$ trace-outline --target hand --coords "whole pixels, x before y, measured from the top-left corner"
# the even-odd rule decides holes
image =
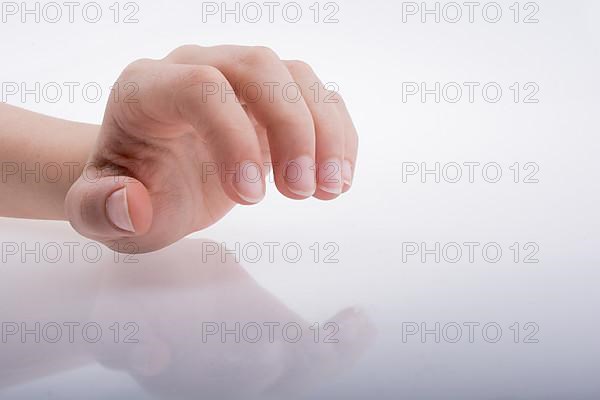
[[[259,47],[220,46],[216,47],[182,46],[161,60],[139,60],[128,66],[121,75],[111,95],[99,135],[85,171],[69,190],[65,202],[66,214],[74,228],[83,235],[102,242],[115,250],[125,252],[147,252],[162,248],[189,234],[214,224],[237,204],[249,205],[261,202],[265,192],[265,177],[272,166],[277,189],[291,199],[303,199],[313,196],[322,200],[332,200],[350,188],[357,154],[357,134],[343,101],[338,95],[325,89],[310,67],[300,61],[283,61],[270,49]]]

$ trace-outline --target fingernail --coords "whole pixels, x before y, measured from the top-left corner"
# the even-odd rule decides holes
[[[315,163],[313,158],[309,156],[301,156],[289,162],[285,169],[284,176],[288,189],[293,193],[303,197],[309,197],[316,193],[315,192],[317,185],[315,181]]]
[[[240,197],[246,202],[254,204],[258,203],[265,197],[265,189],[262,176],[262,171],[259,165],[255,162],[250,161],[246,161],[241,164],[239,170],[237,171],[234,183],[234,187]]]
[[[108,218],[114,225],[123,230],[134,233],[135,231],[130,216],[127,197],[126,186],[112,193],[108,198],[106,202],[106,207]]]
[[[344,185],[351,186],[352,182],[352,168],[351,164],[348,160],[344,160],[343,162],[342,169],[342,176]]]
[[[285,170],[284,176],[289,190],[298,196],[309,197],[313,195],[316,189],[314,159],[309,156],[302,156],[289,162]]]
[[[343,184],[342,179],[342,166],[340,160],[334,159],[330,159],[319,165],[319,189],[326,192],[333,194],[338,195],[342,193],[342,188]]]

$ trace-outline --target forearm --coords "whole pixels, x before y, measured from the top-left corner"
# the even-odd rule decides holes
[[[99,130],[99,126],[58,119],[18,108],[0,102],[0,179],[0,216],[37,219],[65,219],[64,206],[64,199],[73,182],[81,175]]]

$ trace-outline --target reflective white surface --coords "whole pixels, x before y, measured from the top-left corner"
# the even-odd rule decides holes
[[[37,398],[49,392],[56,398],[114,398],[115,393],[128,398],[196,398],[200,392],[214,398],[264,398],[296,395],[301,398],[366,398],[376,392],[380,398],[444,398],[448,392],[475,399],[594,398],[599,389],[595,378],[600,356],[594,333],[599,327],[597,316],[599,296],[595,286],[600,274],[595,268],[527,267],[401,267],[391,250],[363,263],[327,264],[319,271],[309,267],[263,264],[246,269],[231,259],[223,263],[218,256],[207,256],[203,263],[201,249],[206,240],[188,239],[157,253],[133,256],[128,261],[105,250],[99,262],[83,262],[83,251],[74,250],[72,259],[63,254],[56,264],[56,245],[82,249],[85,243],[64,224],[5,220],[2,226],[10,229],[10,244],[26,241],[31,250],[39,242],[41,258],[37,264],[33,254],[6,252],[1,275],[2,313],[7,343],[2,344],[2,398]],[[302,328],[302,339],[294,345],[294,329],[287,339],[277,327],[271,344],[265,323],[298,323]],[[40,321],[41,343],[35,343],[35,335],[8,334],[8,322],[26,322],[29,329]],[[49,327],[44,335],[44,325],[79,322],[70,344],[66,327],[59,343],[48,343],[55,335]],[[91,322],[103,329],[101,340],[93,345],[94,328],[84,337],[79,328]],[[215,324],[235,331],[235,322],[240,323],[240,343],[236,343],[235,334],[212,335]],[[325,344],[325,322],[335,323],[337,344]],[[321,336],[316,344],[310,324],[321,322]],[[263,327],[261,340],[252,344],[255,323]],[[435,330],[436,321],[441,324],[437,334],[421,335],[421,329]],[[96,258],[95,247],[88,247],[88,261]],[[264,268],[255,281],[248,271]],[[117,344],[113,323],[119,323]],[[347,309],[357,303],[363,310]],[[123,343],[134,338],[140,343]],[[461,338],[455,326],[461,326]]]

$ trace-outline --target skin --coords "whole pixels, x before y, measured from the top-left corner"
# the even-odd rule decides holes
[[[141,253],[157,250],[217,222],[237,204],[248,205],[260,202],[265,194],[265,176],[272,169],[277,188],[285,196],[298,200],[312,197],[331,201],[351,187],[359,139],[342,97],[327,90],[310,67],[303,62],[282,60],[269,48],[232,46],[204,47],[189,45],[178,48],[161,60],[138,60],[126,67],[117,81],[118,90],[112,91],[101,127],[57,120],[1,105],[0,118],[9,122],[0,128],[0,139],[8,144],[0,149],[0,159],[22,163],[75,162],[74,179],[70,181],[66,171],[59,183],[25,182],[16,174],[0,182],[0,215],[30,218],[68,219],[76,230],[84,236],[102,242],[116,251]],[[297,97],[293,89],[285,91],[292,84],[297,85],[302,97]]]

